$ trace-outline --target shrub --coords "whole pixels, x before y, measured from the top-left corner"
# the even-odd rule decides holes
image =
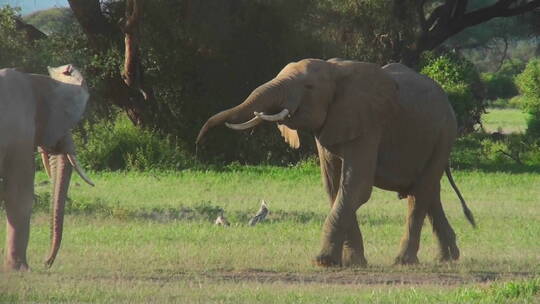
[[[482,73],[481,77],[486,87],[486,99],[493,100],[500,98],[510,98],[519,94],[515,81],[515,77],[525,69],[525,63],[519,60],[510,60],[505,62],[497,72]]]
[[[0,8],[0,68],[11,67],[23,68],[23,70],[28,71],[35,72],[37,67],[40,65],[37,61],[38,57],[36,54],[35,49],[37,42],[30,41],[22,31],[18,31],[15,21],[19,11],[7,6]],[[45,70],[43,66],[41,70]]]
[[[517,95],[508,100],[507,106],[511,108],[514,108],[521,109],[524,107],[523,102],[524,104],[524,99],[522,96],[518,95]]]
[[[164,169],[183,169],[196,166],[196,161],[181,149],[174,141],[167,137],[164,138],[151,131],[137,128],[124,115],[120,115],[111,123],[105,120],[94,124],[87,123],[75,133],[75,139],[78,149],[78,156],[83,164],[93,170],[141,170]]]
[[[471,62],[453,53],[449,53],[439,56],[427,52],[422,60],[421,65],[421,73],[426,75],[438,82],[447,93],[451,104],[456,114],[459,128],[462,133],[468,133],[474,131],[475,126],[479,124],[481,115],[485,112],[484,95],[484,90],[478,73]]]
[[[482,73],[482,79],[486,87],[486,99],[493,100],[501,98],[509,98],[514,96],[518,94],[517,88],[514,82],[514,78],[512,76],[506,75],[499,73]]]
[[[528,136],[523,134],[513,134],[505,135],[501,138],[495,137],[491,134],[485,133],[470,133],[458,139],[451,155],[451,161],[452,167],[462,169],[480,169],[492,171],[513,171],[517,172],[524,171],[540,171],[540,145],[534,140]]]
[[[521,102],[525,111],[531,114],[528,124],[527,133],[537,138],[540,137],[540,57],[529,61],[524,71],[516,77],[516,83],[522,96]]]

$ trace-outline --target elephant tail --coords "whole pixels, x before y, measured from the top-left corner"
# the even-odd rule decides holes
[[[468,207],[465,201],[458,188],[453,179],[451,172],[450,167],[447,165],[445,169],[445,172],[448,179],[452,187],[456,193],[460,200],[463,210],[464,213],[467,219],[474,228],[476,228],[476,224],[473,215],[471,211]]]

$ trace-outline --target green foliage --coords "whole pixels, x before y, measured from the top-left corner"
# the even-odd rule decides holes
[[[540,144],[528,136],[523,134],[500,134],[472,133],[458,139],[451,155],[451,162],[453,167],[461,169],[479,169],[487,171],[509,171],[514,172],[533,171],[537,172],[540,171]]]
[[[117,119],[112,123],[105,121],[93,124],[88,123],[76,133],[75,140],[78,147],[78,155],[82,163],[93,170],[134,170],[171,169],[183,169],[196,166],[196,162],[174,142],[169,138],[163,138],[151,131],[137,128],[123,115],[118,115]]]
[[[509,100],[510,99],[500,98],[496,98],[498,99],[488,101],[488,106],[491,108],[498,108],[502,109],[503,108],[510,108],[515,107],[515,103],[511,106],[510,107]]]
[[[473,61],[478,69],[483,72],[495,72],[500,69],[501,63],[507,64],[508,61],[517,60],[522,62],[526,62],[533,56],[538,45],[538,41],[533,37],[538,35],[534,25],[540,17],[540,12],[534,11],[521,15],[502,18],[495,18],[472,27],[467,28],[461,32],[449,38],[444,44],[451,49],[457,49],[470,60]],[[489,0],[477,0],[475,1],[468,1],[468,11],[492,5],[495,1]]]
[[[18,16],[18,11],[8,6],[0,8],[0,68],[9,67],[16,67],[28,71],[35,71],[39,66],[38,57],[34,51],[35,43],[27,40],[24,33],[17,30],[15,20]]]
[[[310,29],[324,42],[327,57],[339,57],[378,63],[382,65],[391,62],[399,62],[403,55],[396,50],[397,37],[403,41],[411,42],[416,40],[418,25],[417,11],[414,6],[405,1],[390,1],[372,0],[364,1],[342,0],[317,0],[311,5],[314,9],[310,23]]]
[[[525,110],[531,114],[527,129],[527,133],[539,139],[540,136],[540,59],[536,58],[529,61],[529,62],[523,72],[516,77],[516,83],[522,95],[522,103]]]
[[[472,63],[454,53],[449,53],[438,56],[433,53],[428,52],[424,56],[421,63],[421,73],[425,74],[440,84],[447,94],[454,110],[458,121],[458,125],[461,131],[467,133],[473,131],[475,126],[480,123],[480,117],[485,111],[485,105],[483,101],[483,88],[477,71]]]
[[[521,93],[527,97],[531,98],[540,103],[540,58],[537,58],[530,61],[523,72],[519,74],[516,80],[519,87]],[[533,105],[527,105],[527,109],[530,111],[540,112],[540,107],[537,103]]]
[[[516,108],[523,109],[524,105],[524,100],[523,96],[517,95],[508,100],[508,107],[512,108]]]
[[[522,72],[525,67],[525,63],[519,60],[509,60],[504,63],[498,71],[482,73],[481,77],[486,87],[486,98],[490,100],[503,99],[508,99],[518,95],[518,90],[514,79],[518,74]]]
[[[195,138],[204,121],[215,113],[238,104],[255,88],[273,77],[289,62],[308,57],[323,57],[322,47],[305,24],[305,9],[311,1],[268,1],[264,0],[218,1],[176,1],[157,0],[148,3],[144,8],[145,16],[141,29],[141,54],[145,85],[152,88],[155,99],[145,104],[144,119],[146,127],[172,137],[188,153],[195,154]],[[275,127],[268,125],[255,129],[255,136],[247,136],[248,132],[235,132],[218,128],[212,130],[203,146],[199,147],[199,159],[216,163],[227,162],[289,164],[314,150],[313,140],[305,140],[300,150],[292,150],[284,143]],[[84,55],[83,70],[86,74],[92,87],[93,101],[106,105],[107,100],[103,97],[110,91],[108,79],[123,65],[123,45],[111,44],[108,51],[98,56]],[[113,25],[124,15],[124,7],[117,2],[105,1],[106,16]],[[66,49],[84,49],[85,43],[81,42]]]

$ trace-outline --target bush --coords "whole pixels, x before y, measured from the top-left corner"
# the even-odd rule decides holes
[[[196,161],[181,149],[169,138],[163,138],[153,132],[134,127],[124,114],[119,114],[117,119],[112,123],[105,121],[93,124],[87,123],[75,133],[75,141],[78,148],[78,157],[85,166],[93,170],[128,170],[179,169],[191,168],[197,165]]]
[[[524,102],[523,97],[519,95],[517,95],[508,100],[507,106],[510,108],[523,109],[524,105],[523,106]]]
[[[16,67],[26,71],[34,72],[39,69],[38,57],[35,51],[36,45],[37,42],[30,41],[22,31],[18,31],[16,26],[15,19],[17,17],[18,11],[8,6],[0,8],[0,68],[9,67]],[[46,65],[40,69],[44,72]]]
[[[516,83],[522,96],[521,102],[525,111],[531,114],[528,124],[527,133],[537,138],[540,137],[540,57],[529,61],[524,71],[516,77]]]
[[[456,114],[460,133],[468,133],[474,131],[475,126],[480,124],[480,116],[485,113],[484,94],[484,90],[478,73],[471,62],[453,53],[449,53],[439,56],[432,53],[428,53],[424,55],[421,64],[421,73],[426,75],[440,84],[443,89],[447,92],[450,102]]]
[[[518,95],[518,90],[515,81],[515,77],[525,69],[525,64],[519,60],[509,60],[503,64],[499,71],[484,73],[480,76],[486,87],[486,99],[493,100],[500,98],[506,99]]]
[[[509,98],[514,96],[518,94],[517,88],[514,82],[514,78],[512,76],[504,75],[500,73],[482,73],[482,79],[486,87],[486,99],[493,100],[501,98]]]
[[[491,171],[510,171],[514,172],[531,171],[540,171],[540,144],[532,138],[523,134],[511,134],[501,137],[486,133],[471,133],[458,139],[451,155],[451,161],[452,167],[462,169],[479,169]]]

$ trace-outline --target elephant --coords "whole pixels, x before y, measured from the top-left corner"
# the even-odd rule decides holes
[[[439,245],[439,261],[451,261],[459,258],[456,236],[445,215],[440,198],[440,181],[444,171],[460,199],[463,210],[469,222],[475,227],[474,218],[453,180],[449,167],[449,156],[458,131],[455,115],[445,93],[437,83],[401,64],[393,63],[382,67],[376,64],[335,58],[326,61],[319,59],[305,59],[287,64],[275,78],[258,87],[240,104],[210,117],[202,127],[195,143],[199,146],[208,130],[222,124],[237,130],[252,128],[265,121],[275,122],[285,141],[297,149],[300,144],[297,130],[311,132],[315,138],[320,164],[322,180],[330,202],[330,211],[325,220],[322,231],[322,248],[314,260],[315,264],[323,267],[338,266],[346,267],[368,265],[364,253],[363,239],[356,215],[358,208],[369,200],[374,186],[384,190],[397,192],[400,198],[408,198],[408,211],[405,230],[395,264],[418,264],[417,253],[419,249],[420,234],[425,216],[429,218]]]
[[[0,69],[0,168],[1,194],[0,201],[4,201],[7,219],[7,234],[4,258],[4,269],[9,270],[29,270],[26,254],[29,239],[31,210],[34,198],[35,152],[37,147],[42,157],[45,170],[53,182],[51,234],[51,249],[45,265],[51,267],[59,250],[62,236],[65,201],[73,168],[90,185],[94,185],[82,169],[77,160],[71,130],[81,118],[89,98],[88,89],[80,72],[70,64],[54,68],[48,68],[49,76],[25,73],[10,68]]]

